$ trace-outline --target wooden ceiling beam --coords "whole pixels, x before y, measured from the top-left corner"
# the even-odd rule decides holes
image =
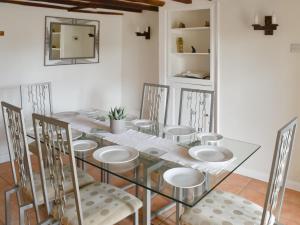
[[[106,6],[119,7],[127,8],[132,9],[143,10],[154,11],[158,11],[158,7],[156,6],[144,4],[141,4],[127,1],[115,0],[86,0],[93,3],[102,4]]]
[[[165,4],[165,2],[160,0],[124,0],[128,2],[133,2],[146,4],[161,7],[159,6],[164,6]]]
[[[187,4],[191,4],[192,2],[192,0],[172,0],[174,1]]]
[[[57,4],[61,4],[65,5],[72,6],[76,9],[77,7],[86,8],[100,8],[114,10],[127,11],[131,12],[135,12],[139,13],[142,12],[142,9],[136,9],[132,8],[122,7],[111,5],[104,4],[100,2],[96,2],[96,1],[91,3],[87,2],[90,0],[84,1],[86,2],[81,1],[65,0],[34,0],[32,1],[39,2],[44,2]],[[68,8],[71,9],[70,11],[72,11],[72,9],[73,8]]]
[[[94,11],[84,10],[78,9],[80,10],[73,10],[73,12],[84,13],[91,13],[96,14],[111,15],[125,15],[122,13],[114,12],[98,11]]]
[[[22,1],[8,0],[0,0],[0,2],[5,3],[15,4],[20,5],[29,6],[40,7],[49,8],[58,9],[62,9],[64,10],[69,8],[67,7],[53,5],[50,5],[41,3],[29,2]]]
[[[40,3],[30,2],[19,1],[11,0],[0,0],[0,4],[1,2],[4,3],[15,4],[19,5],[35,7],[47,8],[56,9],[64,10],[68,10],[71,8],[67,7],[55,5],[52,5]],[[112,15],[123,15],[123,13],[112,12],[106,11],[95,11],[81,10],[77,10],[74,12],[85,13],[97,14]]]

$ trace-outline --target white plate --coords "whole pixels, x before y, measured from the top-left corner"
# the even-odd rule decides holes
[[[77,141],[73,141],[74,152],[75,151],[80,152],[87,151],[97,148],[98,145],[97,142],[96,142],[92,140],[75,140]]]
[[[150,127],[154,125],[154,121],[150,120],[142,119],[136,119],[138,120],[133,120],[132,123],[134,126],[142,128],[146,128]]]
[[[53,114],[54,117],[57,118],[68,118],[77,116],[81,113],[74,111],[67,111],[65,112],[61,112]]]
[[[233,157],[233,153],[229,150],[223,147],[216,146],[210,145],[204,145],[200,146],[196,146],[189,149],[189,154],[192,158],[205,162],[225,162],[231,160]]]
[[[204,142],[215,142],[220,140],[223,139],[223,136],[219,134],[215,133],[201,133],[197,134],[197,135],[203,143]]]
[[[71,130],[72,136],[72,140],[75,140],[81,137],[83,133],[79,131],[73,129]],[[66,134],[65,130],[62,130],[62,136],[65,141],[66,139]],[[56,132],[53,133],[53,138],[56,139]]]
[[[183,188],[193,188],[199,186],[203,184],[205,180],[205,176],[199,171],[191,168],[179,167],[177,168],[173,168],[168,170],[164,172],[163,177],[166,182],[171,185],[176,187]]]
[[[80,131],[72,129],[71,131],[72,133],[72,140],[75,140],[81,137],[84,134]],[[34,135],[34,129],[32,126],[27,132],[32,135]],[[66,134],[65,130],[62,130],[62,135],[64,140],[66,140]],[[53,132],[53,138],[56,139],[56,132]],[[41,132],[42,130],[42,128],[40,127],[38,127],[38,132]]]
[[[132,148],[125,146],[115,145],[113,146],[109,146],[101,148],[97,150],[93,153],[93,157],[97,160],[104,163],[109,163],[113,164],[120,163],[124,163],[129,162],[134,160],[139,157],[139,152],[136,150]]]
[[[165,127],[164,131],[167,135],[168,134],[175,136],[188,136],[196,133],[196,130],[194,128],[186,126],[167,126],[169,127]]]

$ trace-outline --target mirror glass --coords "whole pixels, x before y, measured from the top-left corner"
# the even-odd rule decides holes
[[[69,59],[74,59],[95,58],[95,43],[96,27],[93,25],[83,25],[65,24],[52,22],[50,26],[50,56],[50,60]]]

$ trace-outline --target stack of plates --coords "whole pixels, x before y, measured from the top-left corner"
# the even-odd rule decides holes
[[[205,182],[205,178],[204,174],[195,169],[182,167],[177,167],[179,168],[173,168],[166,171],[163,175],[164,180],[169,184],[175,187],[182,188],[192,188],[197,187],[201,185]]]
[[[125,163],[130,162],[138,158],[139,154],[139,152],[135,149],[126,146],[114,145],[115,146],[111,146],[103,147],[95,151],[93,154],[94,159],[103,163],[117,164],[118,163]]]

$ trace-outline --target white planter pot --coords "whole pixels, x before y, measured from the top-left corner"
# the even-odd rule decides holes
[[[110,125],[111,131],[114,135],[115,134],[121,133],[125,131],[125,120],[110,120]]]

